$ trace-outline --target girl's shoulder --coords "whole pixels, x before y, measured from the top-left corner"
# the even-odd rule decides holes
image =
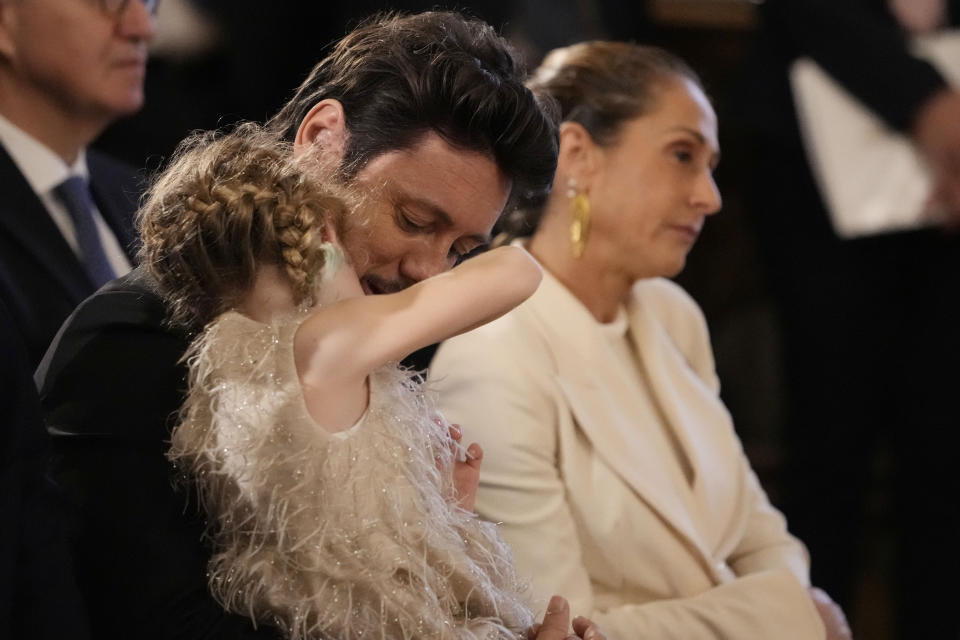
[[[208,324],[194,340],[183,358],[189,366],[192,386],[203,381],[206,387],[218,381],[243,383],[244,388],[251,385],[288,386],[297,382],[293,353],[293,337],[303,318],[303,313],[278,319],[269,323],[260,322],[234,310],[230,310],[221,314]]]
[[[251,352],[273,350],[282,345],[291,346],[295,331],[309,314],[300,312],[282,316],[266,323],[254,319],[236,310],[228,310],[218,316],[208,324],[194,342],[199,346],[209,348],[215,345],[217,349],[226,352]]]

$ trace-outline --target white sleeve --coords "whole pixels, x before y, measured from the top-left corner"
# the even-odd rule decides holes
[[[738,640],[822,640],[825,636],[825,630],[806,591],[789,571],[773,570],[746,575],[692,597],[663,600],[634,605],[625,605],[604,611],[595,611],[592,618],[611,640],[625,640],[633,638],[655,638],[659,640],[724,640],[734,638]]]

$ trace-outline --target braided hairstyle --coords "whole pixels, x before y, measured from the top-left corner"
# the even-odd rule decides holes
[[[252,288],[259,264],[279,264],[289,280],[295,303],[311,302],[315,282],[324,262],[321,230],[330,223],[336,230],[350,208],[347,195],[334,186],[334,180],[320,180],[293,159],[289,143],[280,142],[253,123],[243,123],[229,133],[207,132],[195,133],[181,143],[166,169],[155,179],[137,216],[142,243],[139,258],[157,282],[173,323],[195,331],[238,303],[241,296]]]

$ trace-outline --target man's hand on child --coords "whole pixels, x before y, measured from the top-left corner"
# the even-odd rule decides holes
[[[569,633],[570,625],[570,617],[569,604],[565,598],[555,595],[550,600],[542,623],[534,624],[527,632],[527,640],[606,640],[606,637],[594,623],[585,617],[578,616],[572,620],[573,633]]]

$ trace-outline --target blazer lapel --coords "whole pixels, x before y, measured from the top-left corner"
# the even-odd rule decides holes
[[[94,288],[81,264],[41,202],[6,151],[0,144],[0,179],[4,187],[4,195],[0,202],[0,232],[6,233],[27,249],[36,259],[37,269],[47,271],[78,301],[84,299]]]
[[[647,306],[635,300],[630,309],[630,329],[637,345],[642,345],[639,354],[643,369],[659,402],[665,418],[687,456],[694,471],[694,492],[697,511],[708,524],[703,530],[721,536],[729,522],[732,509],[730,500],[738,497],[729,493],[731,479],[739,477],[739,466],[742,456],[738,442],[733,435],[732,419],[717,395],[691,368],[663,325]],[[718,540],[707,540],[708,548],[714,548]]]
[[[660,440],[648,436],[648,429],[661,427],[656,404],[635,389],[610,366],[611,349],[589,312],[548,273],[541,286],[529,303],[548,338],[558,366],[558,381],[580,428],[590,441],[596,451],[617,474],[692,547],[708,558],[695,521],[691,495],[676,478],[683,476],[673,463],[673,452],[654,445]]]

